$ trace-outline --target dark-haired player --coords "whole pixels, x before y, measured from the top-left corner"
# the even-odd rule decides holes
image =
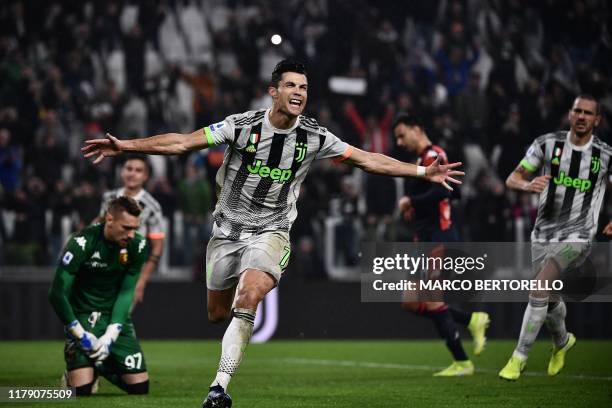
[[[171,133],[142,139],[120,140],[110,135],[105,139],[88,140],[83,150],[86,157],[97,156],[94,163],[123,152],[135,151],[152,154],[179,154],[221,144],[227,144],[223,163],[216,176],[219,199],[215,210],[213,235],[207,247],[206,271],[208,292],[208,316],[210,321],[217,323],[233,316],[223,338],[219,368],[203,407],[230,407],[232,401],[226,393],[227,387],[241,360],[252,333],[257,306],[268,292],[276,286],[288,262],[290,254],[289,230],[297,215],[296,202],[300,186],[314,160],[331,158],[373,173],[392,176],[419,177],[448,186],[447,182],[460,183],[452,177],[463,173],[454,169],[461,164],[440,165],[437,160],[427,168],[401,162],[380,154],[369,153],[348,145],[314,120],[301,115],[307,103],[308,82],[304,65],[290,60],[278,62],[272,74],[268,92],[274,103],[269,109],[254,111],[228,116],[224,121],[210,125],[186,135]]]
[[[580,267],[590,252],[591,244],[597,231],[598,220],[611,166],[612,147],[600,140],[592,131],[600,122],[599,105],[592,95],[578,95],[568,113],[570,130],[545,134],[535,139],[517,168],[509,176],[506,181],[507,188],[539,195],[538,213],[531,236],[532,265],[537,280],[550,281],[562,278],[565,272]],[[567,331],[565,323],[566,307],[560,295],[544,290],[530,292],[517,345],[509,360],[499,373],[500,377],[507,380],[517,380],[525,368],[529,352],[539,333],[541,326],[545,323],[553,338],[553,351],[548,367],[548,375],[555,376],[562,370],[567,352],[576,344],[576,337]],[[612,237],[612,222],[605,226],[603,233]]]
[[[90,395],[98,373],[125,391],[131,394],[148,394],[149,381],[144,358],[129,315],[135,287],[146,253],[146,240],[136,231],[139,224],[140,207],[133,199],[122,196],[111,201],[103,223],[90,226],[72,236],[63,250],[49,294],[49,300],[58,316],[66,326],[67,338],[64,351],[67,386],[76,387],[76,395]]]
[[[122,196],[128,196],[137,201],[141,209],[139,233],[148,239],[150,251],[141,271],[140,277],[135,287],[134,304],[143,302],[146,285],[151,275],[155,271],[163,252],[165,234],[163,220],[162,208],[156,199],[143,188],[149,176],[149,164],[145,155],[132,154],[127,156],[121,169],[122,187],[104,193],[100,212],[94,222],[103,222],[108,205],[112,199]]]
[[[490,320],[488,314],[483,312],[468,313],[441,301],[420,301],[405,299],[402,306],[409,311],[428,318],[434,322],[439,334],[445,341],[454,361],[450,366],[434,375],[439,376],[458,376],[473,375],[474,367],[463,348],[456,323],[460,323],[468,328],[474,340],[474,354],[478,355],[483,351],[486,341],[485,332]],[[414,225],[416,233],[416,240],[423,242],[458,242],[458,235],[451,217],[451,192],[436,184],[424,183],[420,180],[406,180],[406,195],[399,200],[399,208],[403,218]],[[392,127],[397,145],[419,156],[416,164],[427,166],[437,160],[442,164],[448,163],[447,155],[443,149],[430,141],[419,118],[410,114],[404,113],[397,116]]]

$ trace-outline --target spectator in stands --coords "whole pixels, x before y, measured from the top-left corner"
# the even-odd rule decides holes
[[[179,207],[183,214],[183,262],[189,265],[193,265],[196,260],[203,258],[203,253],[194,253],[194,248],[199,248],[202,250],[206,247],[212,228],[212,224],[209,216],[211,212],[213,199],[210,186],[203,174],[203,169],[199,170],[193,162],[187,162],[185,169],[185,176],[178,186],[179,200]]]
[[[0,185],[5,193],[13,193],[19,184],[22,166],[21,155],[16,147],[11,144],[11,134],[9,130],[3,127],[0,131]]]

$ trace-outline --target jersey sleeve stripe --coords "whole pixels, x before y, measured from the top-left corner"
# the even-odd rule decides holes
[[[341,156],[336,157],[333,161],[335,163],[340,163],[344,161],[350,157],[352,155],[353,151],[352,147],[350,146],[347,147],[347,148]]]
[[[208,126],[203,128],[209,146],[215,146],[215,142],[211,131],[209,127]]]
[[[529,163],[527,160],[523,159],[520,161],[520,165],[524,167],[526,169],[531,172],[535,172],[537,169],[537,167]]]

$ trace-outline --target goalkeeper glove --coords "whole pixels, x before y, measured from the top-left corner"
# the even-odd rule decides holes
[[[91,333],[84,330],[84,329],[78,320],[75,320],[66,327],[68,333],[78,341],[79,346],[84,352],[88,354],[92,352],[98,340],[95,335]]]
[[[112,345],[117,339],[122,329],[122,325],[118,323],[114,323],[107,326],[105,333],[98,339],[94,350],[96,351],[89,357],[98,361],[103,361],[109,356]]]

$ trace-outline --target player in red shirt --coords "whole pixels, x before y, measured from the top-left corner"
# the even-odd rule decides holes
[[[406,309],[414,313],[430,318],[434,323],[441,337],[445,340],[454,360],[450,366],[434,375],[439,376],[460,376],[473,374],[475,368],[464,351],[456,324],[466,325],[474,340],[474,352],[477,356],[483,351],[486,341],[485,332],[490,322],[489,315],[483,312],[469,313],[449,305],[443,301],[418,301],[413,298],[414,293],[406,293],[402,305]],[[416,180],[414,183],[406,183],[406,195],[399,200],[399,208],[403,218],[413,224],[416,232],[415,241],[426,242],[458,242],[458,234],[451,217],[451,192],[443,187]],[[398,146],[418,155],[417,165],[427,166],[438,160],[440,164],[448,164],[447,156],[443,149],[430,141],[419,118],[410,114],[402,113],[397,116],[393,125],[393,132]],[[445,250],[442,245],[434,250],[439,255]],[[425,271],[430,280],[434,271]]]

